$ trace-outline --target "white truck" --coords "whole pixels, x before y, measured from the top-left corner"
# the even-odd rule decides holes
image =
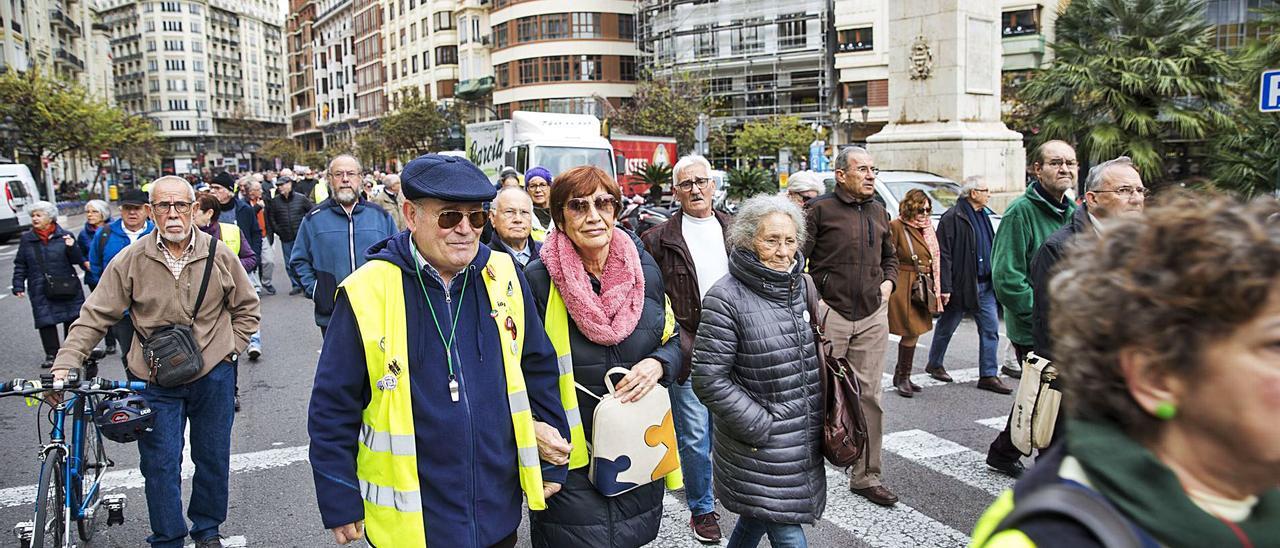
[[[594,165],[604,171],[616,181],[619,161],[609,140],[602,137],[600,121],[592,115],[562,114],[521,111],[514,111],[510,120],[473,123],[466,126],[466,154],[468,159],[476,165],[495,183],[502,167],[510,166],[522,173],[532,167],[541,166],[549,170],[554,178],[568,169],[583,165]]]

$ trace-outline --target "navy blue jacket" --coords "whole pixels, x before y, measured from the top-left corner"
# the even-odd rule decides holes
[[[41,262],[36,254],[41,253],[44,257],[43,264],[49,274],[56,277],[78,277],[74,268],[83,264],[84,259],[77,245],[67,246],[64,241],[64,237],[72,234],[61,227],[57,227],[47,243],[43,243],[32,230],[22,234],[14,263],[12,289],[13,293],[24,292],[31,303],[35,327],[39,328],[77,320],[84,299],[83,288],[77,285],[78,293],[70,299],[60,300],[49,300],[45,293],[45,270],[41,268]]]
[[[79,234],[76,239],[79,248],[83,257],[88,261],[91,242],[94,237],[101,228],[102,225],[95,227],[86,223]]]
[[[331,198],[320,203],[305,216],[298,230],[289,262],[294,268],[309,298],[313,298],[315,325],[328,326],[334,307],[337,286],[352,272],[366,261],[366,250],[397,232],[394,222],[382,208],[362,200],[354,204],[350,217],[339,203]]]
[[[234,223],[241,229],[242,235],[254,252],[255,256],[262,256],[262,246],[263,236],[261,228],[257,221],[255,208],[239,198],[233,198],[234,208],[234,214],[230,214],[232,210],[223,210],[219,212],[218,220],[222,222]]]
[[[515,260],[516,254],[502,239],[495,234],[489,244],[493,251],[498,251],[509,254]],[[530,253],[528,262],[531,263],[535,260],[539,259],[542,243],[535,240],[528,236],[526,246]],[[517,259],[516,264],[517,268],[522,270],[527,265],[521,265]]]
[[[89,245],[89,254],[87,258],[90,263],[90,271],[86,276],[85,282],[92,287],[96,286],[107,264],[122,250],[131,243],[131,242],[123,227],[123,219],[117,219],[95,233]],[[149,219],[145,221],[145,227],[141,235],[147,235],[154,230],[154,223]],[[106,230],[108,234],[102,235],[101,230]]]
[[[460,402],[450,401],[444,345],[428,310],[415,268],[410,233],[403,231],[370,248],[367,259],[388,261],[401,267],[409,336],[409,375],[412,394],[417,455],[426,538],[429,546],[488,547],[514,533],[522,518],[522,496],[500,344],[506,339],[490,316],[491,304],[481,277],[491,252],[483,244],[469,267],[451,282],[448,302],[437,279],[424,271],[421,276],[445,337],[449,336],[454,313],[459,313],[453,359],[461,393]],[[358,326],[346,292],[340,290],[317,367],[309,413],[310,456],[324,528],[332,528],[363,519],[362,499],[356,474],[356,458],[362,411],[370,400],[370,382]],[[557,388],[558,372],[554,348],[546,335],[528,284],[518,269],[525,309],[523,370],[534,418],[552,425],[568,440],[570,435]],[[568,467],[543,464],[543,481],[564,483]]]

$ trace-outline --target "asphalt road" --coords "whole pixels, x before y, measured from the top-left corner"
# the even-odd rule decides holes
[[[1013,399],[975,389],[977,338],[973,322],[966,320],[952,341],[948,366],[959,382],[945,386],[919,374],[916,380],[927,387],[912,400],[884,393],[885,429],[884,482],[902,498],[894,509],[883,509],[849,493],[846,479],[838,470],[828,469],[828,503],[824,519],[806,530],[811,546],[896,547],[963,547],[981,511],[1012,481],[986,470],[981,461],[988,446]],[[302,297],[286,297],[288,284],[277,261],[276,287],[286,291],[263,299],[263,358],[255,364],[244,360],[239,374],[243,409],[235,418],[229,517],[222,530],[228,546],[307,547],[333,545],[331,535],[322,528],[316,506],[316,495],[306,459],[306,409],[321,337],[312,320],[311,303]],[[6,472],[0,479],[0,530],[32,518],[39,442],[35,409],[14,398],[0,399],[0,431],[7,439],[0,446],[0,464]],[[104,482],[107,491],[127,494],[126,524],[107,529],[103,523],[91,547],[142,547],[149,532],[136,446],[106,443],[115,467]],[[0,379],[37,377],[43,356],[28,302],[5,291],[0,295],[0,357]],[[680,491],[668,494],[661,534],[651,547],[701,546],[688,534],[689,515]],[[16,243],[0,246],[0,279],[10,280]],[[106,358],[100,374],[113,378],[124,377],[118,355]],[[915,359],[920,373],[931,337],[925,336]],[[720,508],[726,537],[736,518]],[[12,537],[0,532],[0,546],[16,545]],[[895,353],[891,343],[885,369],[891,371]],[[521,527],[521,546],[527,546],[527,526]],[[62,224],[74,228],[82,221],[73,217]]]

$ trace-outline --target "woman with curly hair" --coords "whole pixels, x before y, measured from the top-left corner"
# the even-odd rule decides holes
[[[1097,546],[1244,547],[1280,546],[1280,417],[1280,204],[1271,199],[1242,204],[1229,198],[1179,193],[1140,217],[1117,218],[1106,224],[1106,238],[1077,240],[1052,280],[1050,328],[1055,341],[1055,359],[1065,381],[1069,422],[1065,441],[1038,458],[1036,466],[989,508],[975,529],[972,546],[1093,547]]]

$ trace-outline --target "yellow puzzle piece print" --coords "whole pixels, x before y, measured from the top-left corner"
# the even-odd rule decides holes
[[[662,478],[670,473],[679,469],[679,463],[677,449],[676,435],[674,427],[672,412],[668,410],[660,424],[647,428],[644,437],[646,444],[651,447],[666,446],[666,453],[652,473],[651,480],[655,481]]]

